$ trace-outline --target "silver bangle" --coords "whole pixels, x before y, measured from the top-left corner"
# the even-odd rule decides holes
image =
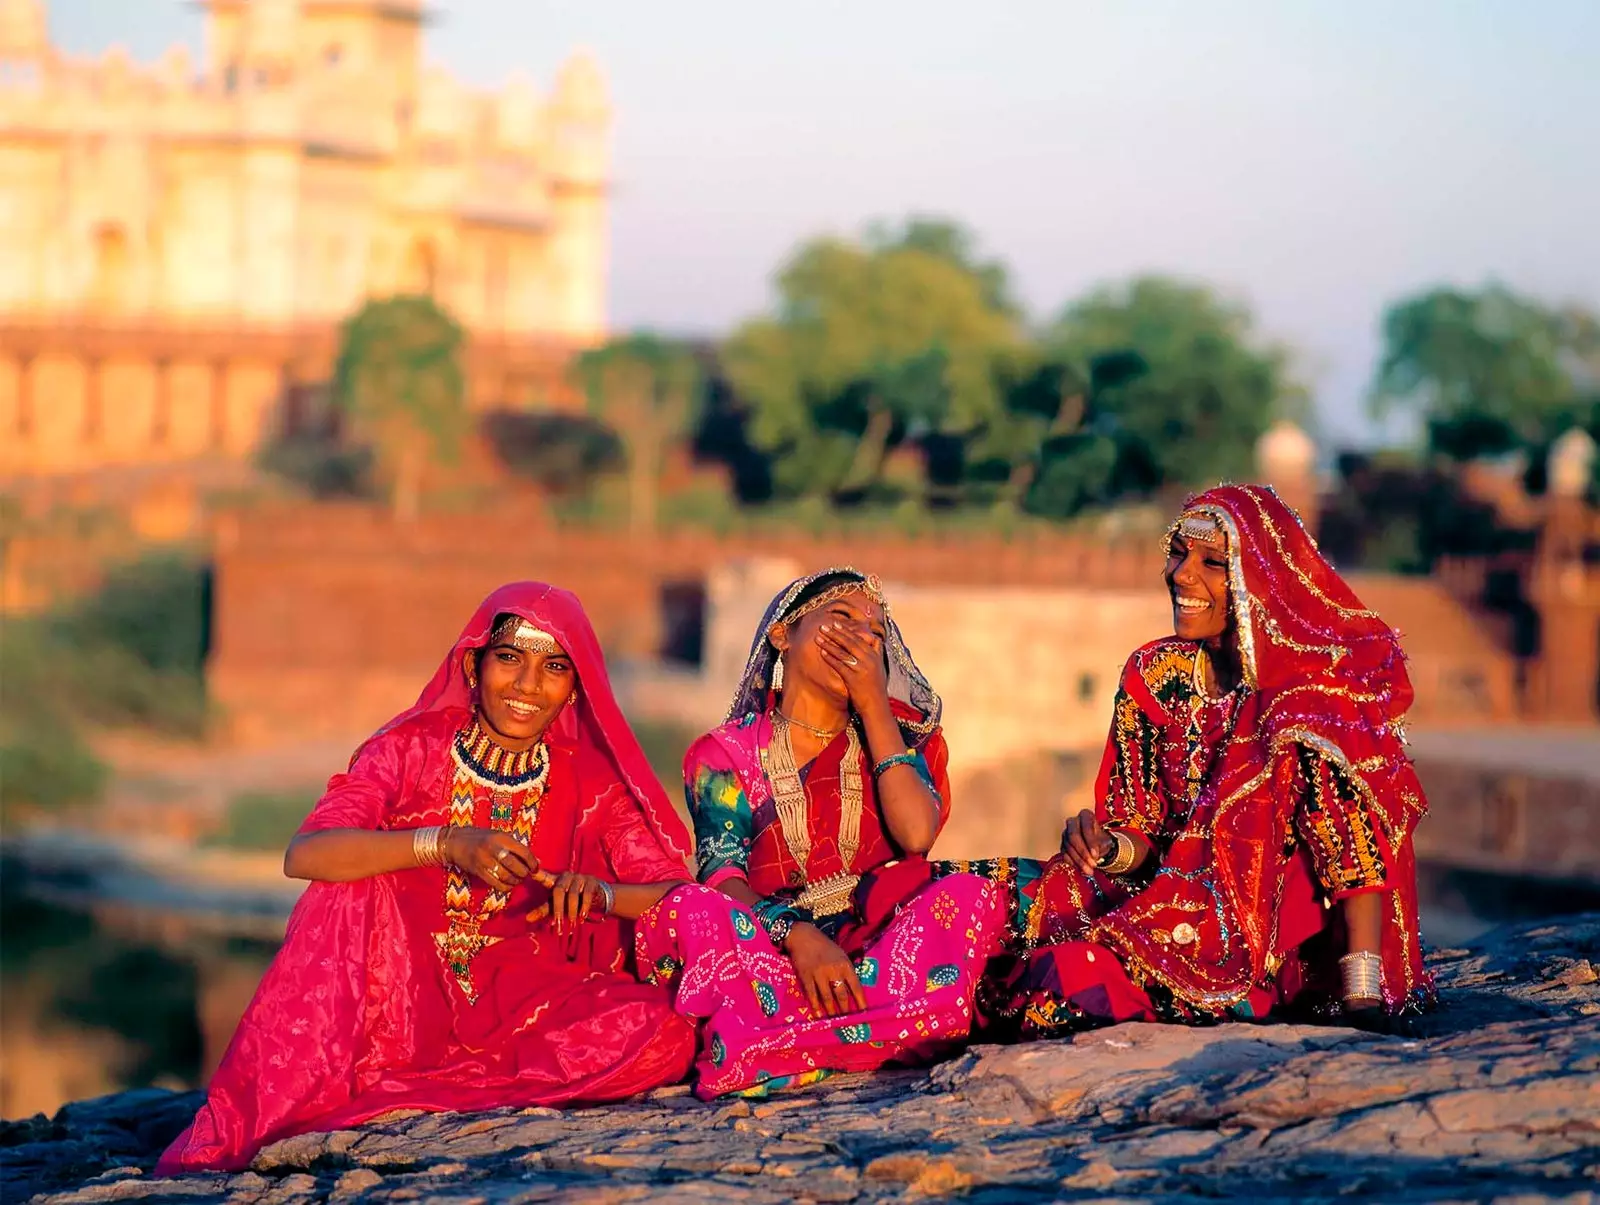
[[[433,858],[438,843],[437,838],[438,826],[416,828],[413,832],[412,852],[414,860],[419,867],[426,867],[434,865]]]
[[[603,915],[609,915],[615,910],[615,891],[611,884],[603,880],[596,880],[603,898]]]
[[[445,853],[445,844],[450,826],[429,826],[413,830],[413,855],[419,867],[437,867],[445,865],[448,860]]]
[[[1342,957],[1339,962],[1342,984],[1342,997],[1345,1001],[1356,1000],[1383,1000],[1382,960],[1380,955],[1371,951],[1356,951]]]

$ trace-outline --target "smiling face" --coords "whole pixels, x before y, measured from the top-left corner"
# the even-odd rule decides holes
[[[843,704],[848,701],[848,691],[842,678],[824,659],[817,645],[816,636],[824,624],[834,624],[855,629],[882,648],[885,641],[885,621],[883,607],[863,589],[854,589],[841,594],[796,620],[773,626],[771,641],[784,655],[785,688],[803,683]]]
[[[527,625],[507,631],[499,629],[484,649],[468,653],[467,673],[476,673],[479,716],[500,745],[515,752],[528,749],[538,742],[574,692],[578,680],[571,657],[546,636],[543,640],[526,640],[520,634],[533,630]]]
[[[1191,521],[1179,525],[1171,537],[1165,576],[1172,602],[1174,630],[1178,638],[1205,643],[1218,641],[1227,634],[1231,624],[1228,578],[1228,557],[1224,533],[1213,524],[1208,534],[1202,524]]]

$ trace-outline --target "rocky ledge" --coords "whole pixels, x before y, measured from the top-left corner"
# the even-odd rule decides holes
[[[933,1196],[989,1201],[1232,1198],[1301,1202],[1351,1196],[1397,1201],[1595,1199],[1600,1172],[1600,913],[1495,932],[1472,950],[1440,950],[1431,957],[1447,1002],[1422,1039],[1379,1037],[1339,1028],[1230,1025],[1201,1029],[1127,1024],[1052,1043],[978,1047],[933,1070],[837,1078],[806,1092],[760,1101],[702,1104],[678,1087],[624,1105],[570,1112],[541,1109],[391,1119],[357,1131],[299,1137],[268,1147],[246,1174],[153,1181],[148,1172],[159,1149],[189,1118],[199,1095],[141,1091],[66,1106],[58,1115],[0,1126],[0,1197],[50,1202],[182,1201],[272,1205],[317,1201],[772,1201],[861,1202]]]

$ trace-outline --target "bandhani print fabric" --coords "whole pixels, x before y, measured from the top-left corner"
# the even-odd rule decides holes
[[[842,732],[799,772],[804,792],[807,844],[802,861],[786,837],[762,755],[773,739],[775,653],[766,633],[813,584],[840,571],[797,580],[776,597],[761,621],[727,721],[692,744],[684,761],[685,792],[696,840],[700,886],[676,889],[638,922],[635,956],[641,972],[670,987],[679,1013],[704,1021],[696,1089],[703,1097],[797,1085],[829,1072],[925,1060],[968,1037],[974,1025],[974,995],[988,962],[1005,941],[1010,900],[1005,883],[903,855],[883,822],[865,753]],[[776,948],[763,921],[798,905],[808,884],[843,882],[842,905],[824,911],[807,908],[804,915],[854,960],[869,1007],[836,1019],[814,1014],[787,956]],[[885,646],[890,668],[890,701],[917,770],[933,794],[942,826],[951,809],[947,748],[938,724],[941,702],[916,666],[885,604]],[[845,781],[860,781],[860,805],[852,840],[843,839]],[[741,879],[762,900],[754,912],[716,888]]]
[[[696,1093],[707,1099],[731,1093],[755,1095],[814,1082],[827,1074],[932,1060],[966,1039],[973,1025],[973,999],[978,979],[1005,926],[1004,898],[998,888],[977,876],[959,875],[943,879],[917,894],[887,929],[853,958],[868,1008],[830,1018],[813,1013],[788,957],[778,951],[748,909],[718,890],[695,885],[675,889],[640,920],[636,934],[636,958],[642,974],[671,988],[680,1014],[705,1020],[696,1068]]]

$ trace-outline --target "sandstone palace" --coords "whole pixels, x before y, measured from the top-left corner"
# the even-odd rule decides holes
[[[301,421],[334,356],[338,323],[370,296],[429,292],[469,331],[469,382],[477,405],[548,405],[560,393],[569,350],[603,333],[610,115],[604,80],[588,58],[569,60],[546,95],[523,83],[481,93],[422,63],[420,0],[205,0],[205,61],[197,67],[181,45],[150,67],[113,50],[94,62],[65,58],[50,45],[44,0],[0,0],[0,475],[73,473],[108,466],[245,456]]]

